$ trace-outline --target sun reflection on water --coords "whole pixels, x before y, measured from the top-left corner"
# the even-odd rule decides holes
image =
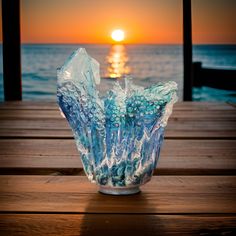
[[[129,58],[128,58],[125,46],[120,44],[115,44],[114,46],[113,44],[107,57],[107,64],[108,64],[106,77],[111,78],[121,78],[121,77],[129,74],[130,72],[130,68],[128,65]]]

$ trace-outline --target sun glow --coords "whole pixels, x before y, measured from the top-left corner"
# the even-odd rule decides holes
[[[125,36],[125,35],[124,31],[120,29],[117,29],[113,31],[111,35],[112,39],[117,42],[120,42],[124,40]]]

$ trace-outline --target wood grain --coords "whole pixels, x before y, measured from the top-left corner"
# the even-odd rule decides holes
[[[186,110],[174,109],[172,114],[170,118],[170,120],[180,119],[189,120],[187,119],[202,120],[208,120],[213,118],[216,120],[221,120],[227,118],[227,120],[236,120],[236,109],[228,110],[215,110]],[[19,110],[15,109],[0,109],[0,120],[9,119],[7,120],[24,119],[59,119],[63,120],[64,119],[61,115],[59,109],[44,110],[39,108],[38,110],[20,109]]]
[[[97,192],[97,187],[88,182],[85,177],[76,176],[58,177],[53,176],[49,177],[39,177],[27,176],[20,178],[17,176],[1,176],[0,212],[55,212],[62,213],[66,212],[81,213],[115,213],[150,214],[169,213],[173,214],[190,213],[236,213],[236,201],[235,197],[236,191],[236,177],[215,177],[211,176],[207,177],[202,176],[182,177],[177,176],[161,177],[154,177],[150,183],[143,186],[142,193],[131,196],[114,196],[104,195]]]
[[[196,120],[191,119],[187,120],[182,120],[178,119],[170,121],[165,132],[165,138],[168,139],[172,138],[183,139],[189,138],[190,139],[221,139],[235,139],[236,135],[236,121],[224,119],[225,120],[198,120],[196,117]],[[67,124],[66,120],[60,119],[34,119],[31,118],[27,119],[21,119],[12,121],[8,119],[0,121],[0,137],[5,138],[68,138],[72,139],[73,137],[72,132]]]
[[[42,139],[0,139],[0,169],[2,174],[10,173],[29,174],[50,174],[54,173],[69,174],[83,174],[82,165],[74,140]],[[236,173],[236,160],[235,156],[236,150],[236,140],[168,140],[167,138],[164,142],[159,161],[155,174],[164,174],[199,175],[203,174],[207,175],[234,174]]]
[[[235,174],[236,164],[236,109],[235,104],[200,102],[191,102],[177,103],[169,121],[158,167],[152,181],[141,187],[142,193],[132,196],[109,196],[98,193],[98,187],[90,183],[86,176],[63,176],[64,174],[83,175],[82,167],[71,131],[65,119],[61,117],[55,102],[5,102],[0,104],[0,173],[0,235],[114,235],[236,235],[236,178]],[[2,175],[10,173],[32,174],[30,175]]]
[[[58,110],[58,106],[56,102],[54,101],[46,101],[48,102],[42,101],[44,102],[38,101],[23,101],[25,102],[17,101],[10,101],[8,102],[0,102],[0,109],[3,110],[15,109],[20,110],[49,110]],[[174,106],[175,111],[176,110],[225,110],[235,110],[235,108],[234,104],[225,103],[221,102],[177,102]]]
[[[90,183],[86,176],[81,176],[28,176],[8,175],[0,176],[0,185],[1,187],[0,192],[24,193],[25,192],[45,192],[52,193],[50,192],[67,193],[83,193],[88,194],[95,193],[98,188],[95,184]],[[180,193],[202,193],[206,192],[211,194],[224,192],[225,193],[234,193],[236,190],[236,176],[153,176],[151,181],[142,187],[143,192],[154,194],[157,193],[167,193],[171,194]]]
[[[176,104],[172,115],[170,118],[165,135],[166,138],[174,138],[181,139],[185,138],[200,139],[200,138],[205,139],[214,138],[235,139],[236,135],[236,108],[232,105],[221,103],[205,103],[195,102],[191,103],[186,102]],[[66,120],[61,117],[58,107],[55,103],[29,102],[9,102],[0,104],[0,137],[13,138],[17,137],[22,138],[72,138],[72,133]]]
[[[223,235],[227,236],[236,234],[236,215],[231,216],[223,215],[218,216],[210,215],[196,215],[192,216],[186,215],[134,215],[94,214],[69,214],[71,215],[63,214],[26,214],[22,215],[12,214],[0,214],[0,235],[7,235],[78,235],[85,236],[102,235],[111,235],[115,236],[126,235],[151,235],[149,236],[159,235]]]

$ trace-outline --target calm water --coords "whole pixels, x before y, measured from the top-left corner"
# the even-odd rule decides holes
[[[124,74],[130,74],[134,79],[136,84],[146,86],[159,81],[175,80],[179,86],[179,96],[182,97],[183,77],[183,71],[182,46],[178,45],[129,45],[125,46],[109,45],[22,45],[22,64],[23,86],[23,100],[30,100],[47,99],[56,100],[56,69],[61,66],[69,55],[80,46],[85,47],[90,55],[100,62],[102,82],[99,88],[102,93],[110,87],[114,80],[106,77],[114,78]],[[202,61],[204,67],[236,69],[236,46],[218,45],[197,45],[193,47],[193,61]],[[236,92],[230,91],[225,91],[204,87],[201,89],[194,89],[194,99],[206,101],[227,101],[236,102]],[[0,46],[0,100],[3,100],[2,75],[2,49]]]

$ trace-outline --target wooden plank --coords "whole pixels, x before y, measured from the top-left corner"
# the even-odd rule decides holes
[[[85,176],[36,176],[38,175],[30,176],[4,175],[0,177],[1,194],[2,193],[30,193],[34,192],[41,193],[69,193],[92,194],[96,193],[98,187],[94,184],[89,182],[88,178]],[[236,193],[236,176],[154,176],[148,184],[141,186],[141,188],[144,194],[157,194],[155,193],[171,194],[184,193],[189,194],[206,193],[210,194],[225,193]]]
[[[66,120],[60,119],[35,119],[29,118],[27,119],[21,119],[13,121],[9,119],[1,120],[0,125],[0,137],[5,138],[15,137],[28,138],[41,138],[53,138],[51,137],[60,138],[72,138],[72,133]],[[230,138],[232,139],[236,137],[236,121],[224,119],[220,120],[214,119],[205,120],[195,119],[182,119],[170,119],[165,134],[166,138],[218,138]]]
[[[50,174],[54,173],[61,174],[84,174],[82,170],[82,165],[74,140],[64,140],[50,139],[46,140],[42,139],[2,139],[0,142],[0,170],[1,174],[11,173],[24,174]],[[175,174],[182,175],[199,175],[203,174],[208,175],[236,174],[236,160],[235,156],[236,150],[236,140],[165,140],[162,148],[158,167],[154,174],[166,174],[171,175]]]
[[[42,119],[38,118],[34,118],[16,119],[10,120],[12,119],[1,119],[0,125],[0,129],[29,129],[52,130],[63,130],[70,131],[70,128],[66,120],[67,119],[53,118],[55,119],[45,118]],[[213,129],[219,130],[223,130],[231,128],[235,133],[236,129],[235,127],[236,123],[236,120],[227,120],[227,116],[226,118],[220,120],[216,119],[215,120],[201,119],[190,117],[190,119],[184,118],[173,118],[169,120],[168,126],[172,126],[172,130],[183,130],[185,129],[190,131],[196,129],[201,131],[205,131]],[[217,127],[221,125],[223,127]]]
[[[235,235],[236,231],[236,216],[220,215],[221,216],[207,215],[135,215],[93,214],[80,214],[76,215],[58,214],[26,214],[22,215],[12,214],[0,214],[0,234],[3,235],[80,235],[87,235],[91,236],[96,235],[109,235],[117,236],[124,235],[181,235]]]
[[[214,119],[221,120],[223,119],[232,120],[236,121],[236,109],[230,110],[224,110],[224,112],[222,112],[222,110],[189,110],[188,111],[180,110],[175,109],[172,114],[170,118],[170,120],[182,119],[184,120],[188,119],[199,120],[210,120]],[[12,121],[22,119],[33,119],[37,120],[42,119],[57,119],[64,120],[64,119],[61,115],[59,110],[36,110],[38,111],[33,110],[23,109],[19,110],[15,109],[3,110],[5,109],[0,109],[0,120],[10,120]]]
[[[166,138],[236,138],[236,110],[233,106],[222,103],[211,103],[198,103],[178,103],[169,121],[166,132]],[[54,137],[61,138],[72,138],[72,133],[66,120],[62,118],[58,109],[54,103],[48,103],[37,105],[37,103],[24,102],[18,103],[15,102],[11,103],[2,103],[2,109],[0,109],[0,137],[20,137],[24,138],[29,137],[35,138],[37,137],[50,138]],[[19,107],[23,107],[25,109],[13,109],[14,104],[19,104]],[[37,112],[34,110],[30,110],[30,108],[37,108]]]
[[[4,102],[0,102],[0,109],[3,110],[9,110],[13,109],[22,110],[20,109],[27,110],[58,110],[59,107],[58,106],[56,102],[56,101],[19,101],[6,101]]]
[[[235,197],[236,191],[236,177],[196,176],[189,177],[177,176],[168,176],[153,177],[152,181],[142,187],[142,193],[131,196],[116,196],[104,195],[97,192],[97,186],[89,183],[86,177],[74,176],[1,176],[0,179],[1,192],[0,197],[0,212],[24,212],[28,213],[33,212],[84,213],[111,213],[154,214],[191,214],[195,213],[216,214],[236,213],[236,201]]]
[[[13,101],[11,102],[0,102],[0,110],[7,110],[11,109],[24,110],[58,110],[59,108],[56,102],[54,101],[46,101],[48,102],[42,101]],[[186,102],[177,102],[174,106],[174,110],[235,110],[234,106],[230,104],[221,102],[188,102],[184,101]]]

